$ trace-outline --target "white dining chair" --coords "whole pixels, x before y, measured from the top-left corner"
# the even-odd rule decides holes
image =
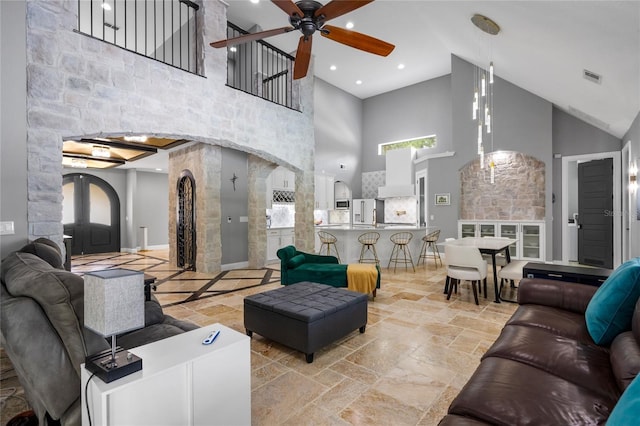
[[[484,287],[485,299],[487,296],[487,262],[482,257],[481,253],[477,247],[469,246],[445,245],[445,254],[447,266],[447,275],[445,287],[448,288],[447,295],[447,300],[450,300],[453,288],[455,287],[457,293],[457,283],[463,281],[470,281],[472,287],[475,303],[479,306],[477,285],[479,288],[482,281]]]

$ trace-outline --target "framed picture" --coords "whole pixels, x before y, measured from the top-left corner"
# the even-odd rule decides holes
[[[450,193],[441,193],[439,194],[435,194],[435,205],[450,205]]]

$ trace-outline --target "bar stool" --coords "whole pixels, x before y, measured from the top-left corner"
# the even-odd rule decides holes
[[[359,263],[374,263],[379,266],[379,258],[378,258],[375,245],[380,237],[380,234],[377,232],[369,232],[362,234],[358,237],[358,241],[362,244],[360,256]],[[373,258],[369,258],[365,257],[367,252],[371,252],[373,254]]]
[[[433,258],[437,270],[437,261],[440,260],[440,264],[442,267],[442,260],[438,249],[436,244],[439,238],[440,230],[436,230],[422,237],[423,244],[417,265],[419,267],[421,259],[425,263],[427,258]],[[428,249],[431,248],[431,254],[429,254]]]
[[[336,246],[337,238],[333,235],[325,231],[318,231],[318,235],[321,242],[322,243],[318,254],[322,254],[323,247],[327,246],[326,247],[326,255],[330,255],[331,247],[333,247],[335,251],[337,259],[340,264],[340,257]]]
[[[415,268],[412,259],[410,251],[407,246],[413,237],[413,234],[410,232],[401,232],[390,235],[390,239],[394,244],[391,254],[388,266],[387,268],[389,268],[392,261],[394,264],[394,273],[396,270],[397,264],[400,263],[405,264],[405,269],[407,269],[407,263],[412,265],[413,272],[415,272]],[[402,260],[400,256],[401,251],[403,255]]]

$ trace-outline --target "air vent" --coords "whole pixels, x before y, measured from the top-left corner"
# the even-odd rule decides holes
[[[598,84],[601,84],[602,76],[594,72],[584,69],[583,72],[583,77],[588,80]]]

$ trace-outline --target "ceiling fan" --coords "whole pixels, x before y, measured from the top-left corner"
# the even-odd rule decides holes
[[[233,38],[210,43],[211,47],[218,48],[245,43],[289,32],[298,29],[302,34],[299,41],[294,68],[294,79],[299,79],[306,76],[311,56],[312,36],[317,30],[323,36],[342,44],[367,52],[383,56],[389,55],[395,46],[386,42],[361,33],[325,24],[325,22],[355,10],[372,2],[374,0],[333,0],[324,5],[314,0],[301,0],[295,3],[291,0],[270,0],[279,8],[289,15],[290,26],[248,34]]]

